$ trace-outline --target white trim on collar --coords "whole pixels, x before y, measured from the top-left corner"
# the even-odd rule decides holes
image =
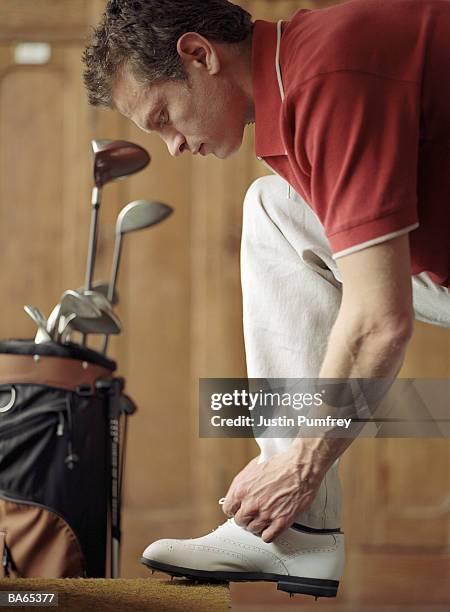
[[[285,98],[285,92],[283,84],[282,77],[280,62],[280,54],[282,31],[282,20],[279,20],[277,24],[277,46],[275,62],[276,66],[276,70],[280,92],[281,98],[283,102]]]

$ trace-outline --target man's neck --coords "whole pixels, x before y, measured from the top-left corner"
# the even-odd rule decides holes
[[[223,57],[226,57],[226,61],[229,78],[233,81],[235,86],[240,90],[247,103],[247,112],[245,118],[246,123],[254,123],[255,112],[253,92],[252,71],[252,46],[253,36],[251,32],[246,40],[239,44],[223,47],[225,52]]]
[[[255,119],[255,108],[253,91],[252,68],[253,29],[243,44],[242,59],[245,76],[245,85],[244,92],[248,100],[248,112],[247,123],[254,123]]]

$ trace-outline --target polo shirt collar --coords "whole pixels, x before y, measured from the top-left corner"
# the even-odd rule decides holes
[[[258,20],[254,23],[252,49],[252,77],[255,112],[255,143],[256,155],[263,158],[273,156],[285,155],[286,153],[280,130],[280,124],[282,101],[278,81],[276,67],[277,33],[277,23]]]

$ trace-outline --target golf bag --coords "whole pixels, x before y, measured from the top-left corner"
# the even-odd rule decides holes
[[[0,343],[0,577],[104,577],[106,573],[107,530],[109,509],[116,556],[112,565],[118,574],[118,545],[120,538],[119,426],[121,413],[131,413],[132,402],[123,395],[123,379],[112,377],[117,364],[94,351],[74,344],[63,345],[54,343],[38,344],[29,341],[13,340]]]

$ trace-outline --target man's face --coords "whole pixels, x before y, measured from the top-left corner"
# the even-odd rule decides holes
[[[130,119],[141,129],[158,133],[165,142],[171,155],[176,156],[185,151],[203,155],[213,154],[220,158],[225,158],[236,152],[241,146],[245,126],[249,119],[247,102],[241,91],[231,81],[220,75],[210,75],[204,70],[195,70],[189,73],[189,82],[168,81],[145,87],[139,84],[129,70],[124,70],[115,85],[113,95],[115,105],[119,112]]]

